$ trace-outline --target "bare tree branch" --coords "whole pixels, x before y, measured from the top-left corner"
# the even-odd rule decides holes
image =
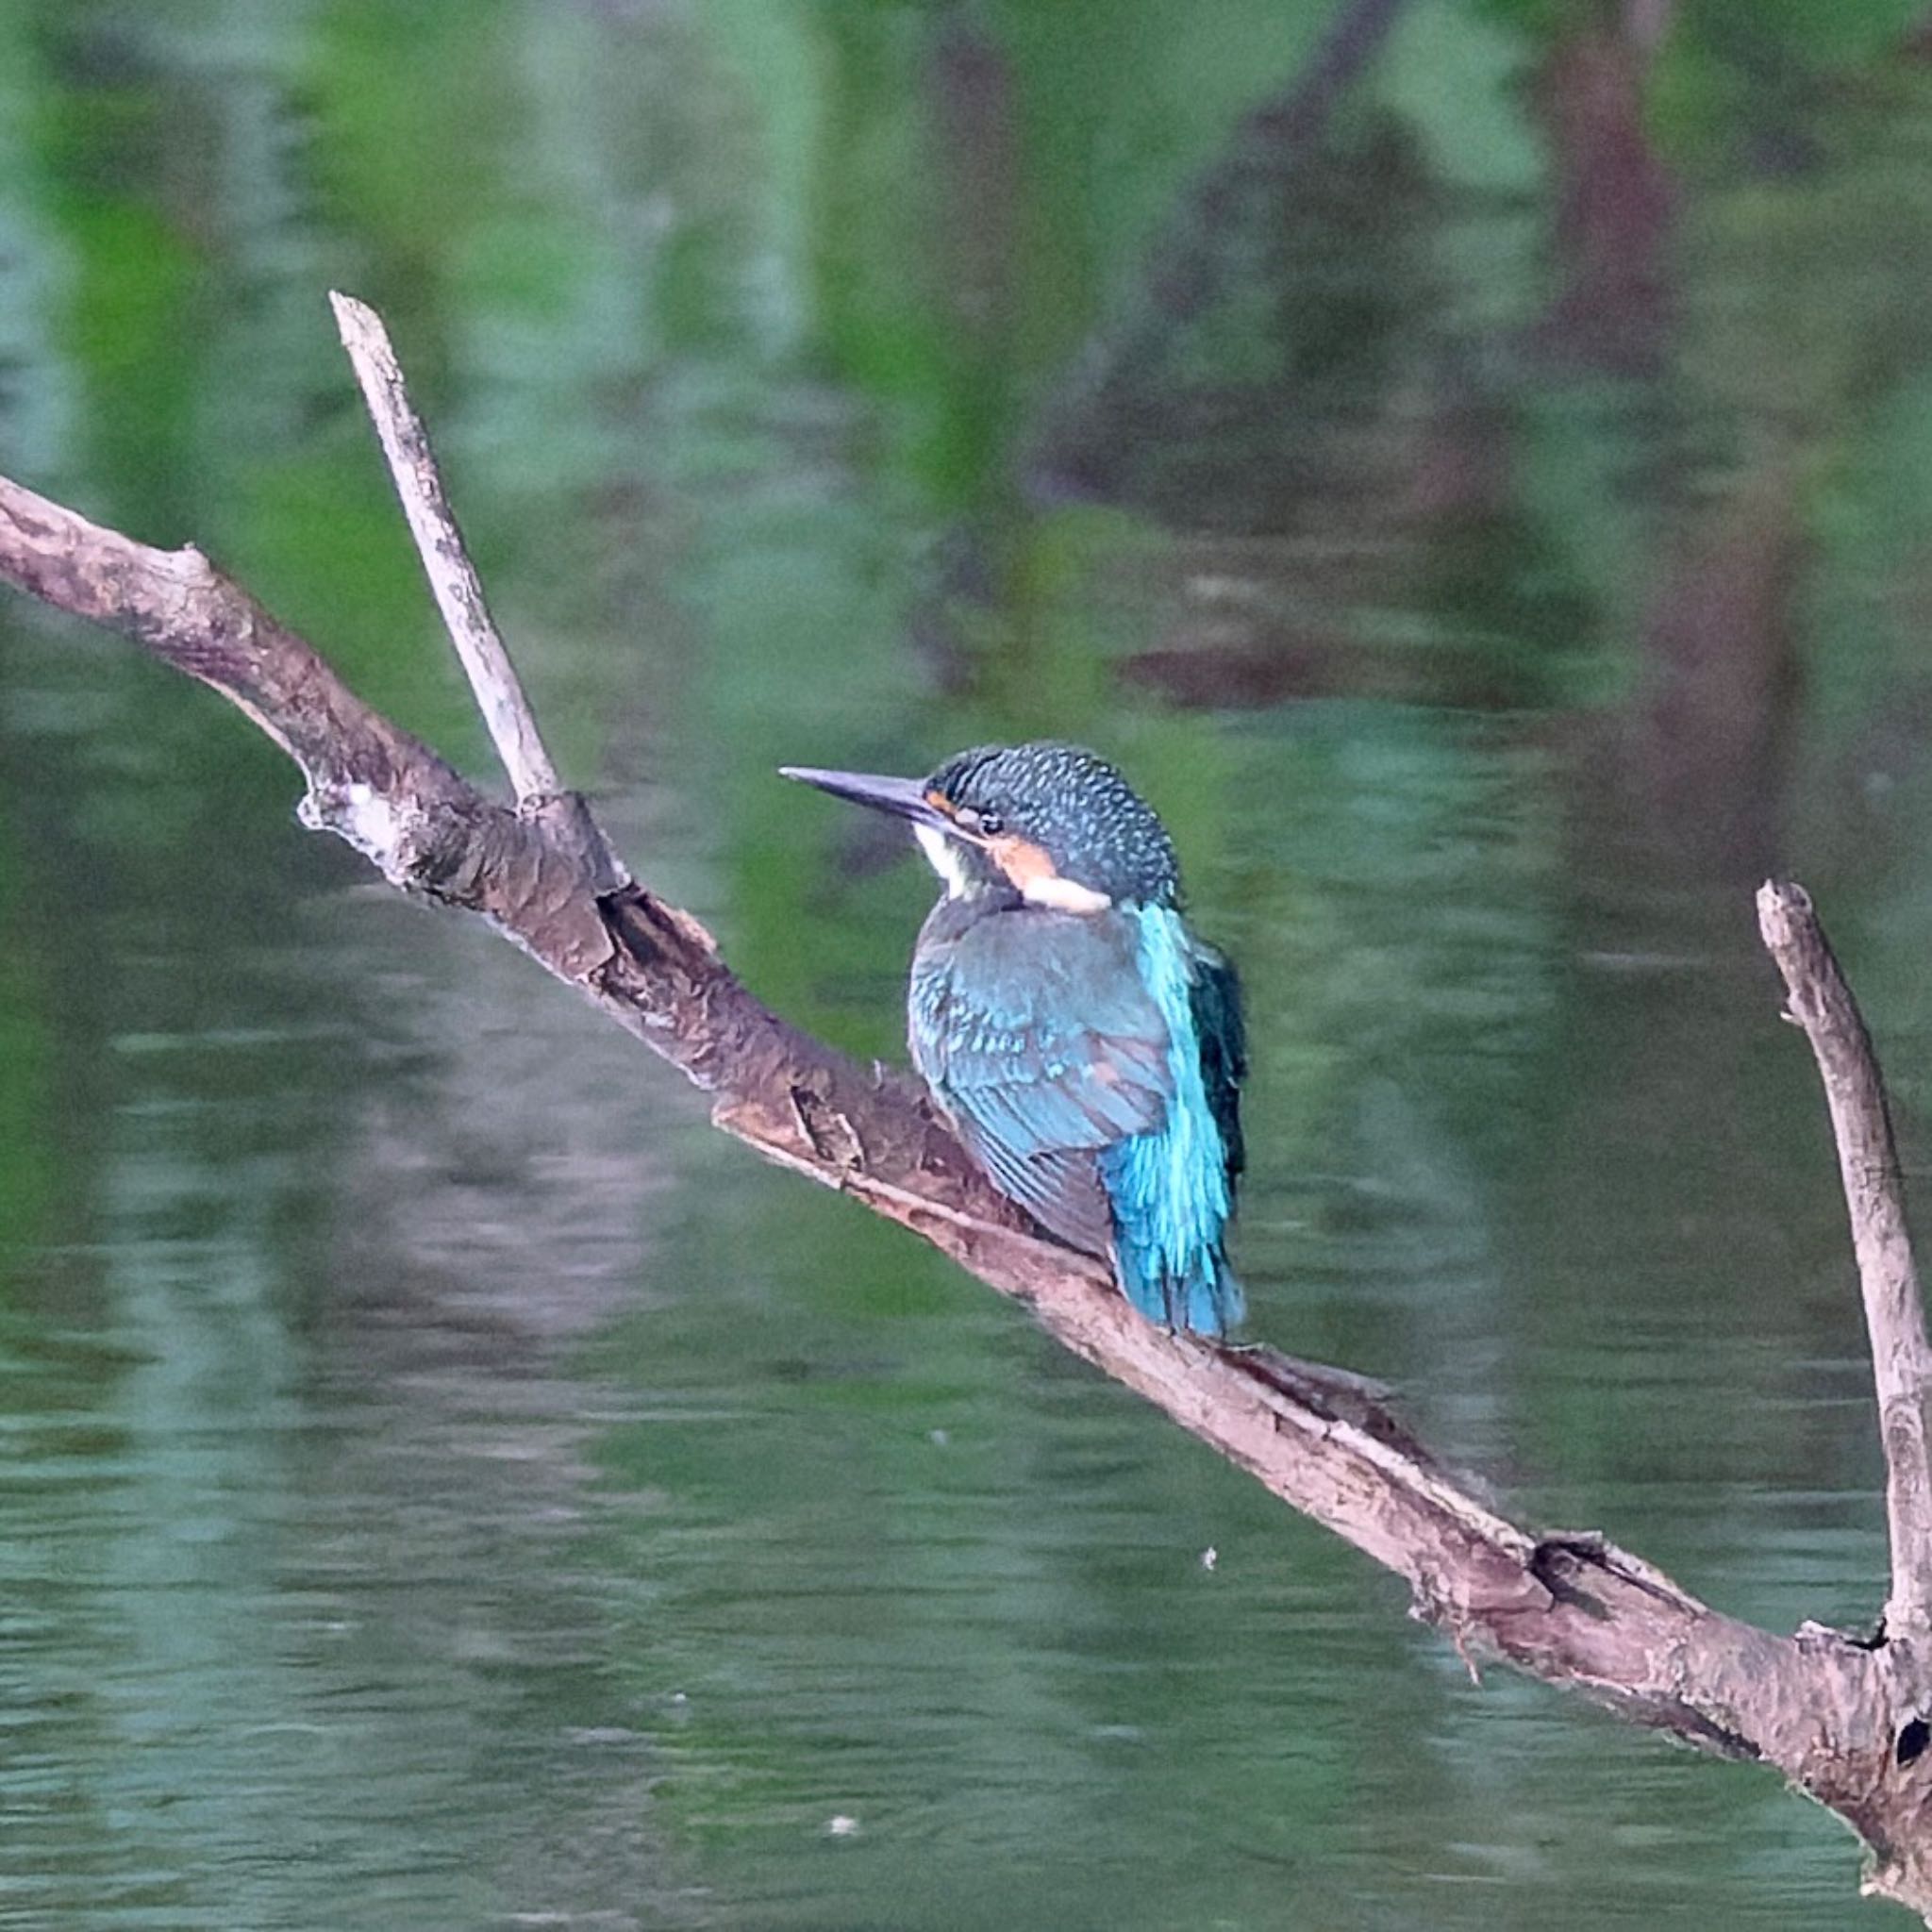
[[[1932,1458],[1928,1458],[1928,1401],[1932,1401],[1932,1354],[1905,1209],[1902,1176],[1881,1073],[1864,1024],[1807,894],[1794,882],[1768,881],[1757,895],[1760,932],[1790,990],[1787,1017],[1805,1030],[1818,1063],[1837,1144],[1872,1351],[1886,1465],[1892,1583],[1884,1616],[1888,1638],[1924,1641],[1932,1631]]]
[[[1257,1348],[1223,1346],[1150,1325],[1129,1307],[1099,1264],[1045,1241],[982,1179],[907,1077],[850,1061],[789,1025],[741,986],[698,922],[629,880],[575,794],[523,790],[515,810],[490,801],[421,743],[363,705],[310,649],[195,552],[151,550],[0,478],[0,576],[62,609],[114,629],[228,697],[291,756],[306,775],[303,823],[347,839],[401,889],[477,913],[713,1096],[713,1120],[759,1152],[912,1229],[992,1287],[1026,1305],[1048,1332],[1407,1583],[1416,1613],[1440,1626],[1467,1658],[1492,1655],[1712,1752],[1764,1760],[1849,1821],[1874,1852],[1871,1886],[1932,1913],[1932,1758],[1925,1752],[1932,1690],[1918,1625],[1906,1614],[1874,1645],[1812,1625],[1787,1639],[1728,1618],[1596,1535],[1543,1536],[1514,1524],[1417,1441],[1363,1379]],[[446,511],[418,535],[432,552],[461,549]],[[406,467],[428,474],[423,502],[441,503],[425,441],[418,437]],[[1915,1542],[1915,1583],[1894,1576],[1894,1604],[1922,1602],[1924,1547]],[[1912,1357],[1898,1356],[1899,1396],[1925,1387]],[[381,386],[397,393],[396,423],[413,423],[397,372]],[[1848,1153],[1847,1177],[1885,1162]]]
[[[351,360],[440,610],[520,804],[542,801],[562,789],[513,666],[488,608],[482,585],[459,535],[423,422],[411,403],[385,325],[373,308],[352,297],[333,291],[329,297],[343,345]]]

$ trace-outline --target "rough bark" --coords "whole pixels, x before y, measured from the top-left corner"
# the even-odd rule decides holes
[[[1782,925],[1767,933],[1824,1069],[1872,1320],[1892,1491],[1894,1576],[1886,1629],[1868,1642],[1811,1624],[1787,1638],[1727,1618],[1597,1535],[1541,1535],[1507,1521],[1407,1432],[1374,1386],[1344,1372],[1158,1330],[1132,1311],[1097,1263],[1051,1244],[981,1178],[908,1079],[829,1051],[763,1006],[730,972],[702,924],[629,879],[579,798],[530,781],[515,808],[491,801],[419,741],[362,704],[314,652],[192,550],[155,551],[0,478],[0,577],[72,614],[113,629],[225,696],[290,754],[306,778],[302,822],[352,842],[397,887],[480,915],[711,1095],[716,1123],[764,1155],[908,1227],[1030,1311],[1052,1335],[1407,1583],[1416,1614],[1440,1627],[1468,1660],[1492,1656],[1709,1751],[1767,1763],[1848,1821],[1872,1849],[1868,1885],[1932,1918],[1932,1673],[1925,1664],[1928,1563],[1924,1410],[1927,1356],[1874,1061],[1808,904],[1793,888],[1770,888]],[[395,476],[427,548],[460,552],[419,426]],[[541,747],[513,678],[500,680],[483,652],[470,667],[498,743]],[[372,408],[405,402],[399,377],[370,387]],[[345,308],[345,333],[373,325],[375,318]]]

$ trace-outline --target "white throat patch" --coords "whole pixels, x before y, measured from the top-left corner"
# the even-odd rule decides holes
[[[968,889],[962,858],[955,840],[931,825],[915,824],[912,830],[929,864],[945,883],[949,899],[964,896]]]

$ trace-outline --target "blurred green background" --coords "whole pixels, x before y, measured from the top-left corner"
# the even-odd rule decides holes
[[[930,882],[897,840],[772,776],[781,760],[917,770],[977,739],[1072,736],[1122,761],[1175,830],[1199,925],[1242,963],[1257,1048],[1241,1260],[1258,1336],[1396,1381],[1421,1426],[1529,1520],[1606,1529],[1725,1609],[1777,1626],[1870,1617],[1885,1583],[1870,1386],[1823,1108],[1754,937],[1750,888],[1789,869],[1824,908],[1886,1056],[1921,1189],[1932,1005],[1932,16],[1924,0],[0,0],[0,470],[151,542],[199,542],[394,714],[479,775],[490,770],[332,332],[325,291],[353,290],[388,316],[494,601],[558,753],[652,885],[696,910],[767,999],[857,1051],[897,1054],[903,967]],[[1863,1922],[1852,1839],[1765,1774],[1697,1759],[1500,1672],[1477,1687],[1387,1578],[1037,1336],[1020,1314],[905,1238],[711,1135],[699,1100],[486,933],[405,906],[291,820],[293,772],[231,710],[124,646],[11,597],[0,602],[0,1925],[1514,1928],[1587,1925],[1830,1927]]]

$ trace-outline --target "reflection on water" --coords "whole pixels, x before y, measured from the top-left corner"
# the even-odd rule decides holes
[[[1932,691],[1921,663],[1932,489],[1924,70],[1871,8],[1749,23],[1634,8],[1619,27],[1475,5],[1142,0],[1082,23],[1054,9],[800,5],[128,10],[1,1],[0,465],[161,541],[201,541],[453,757],[482,760],[325,328],[331,280],[381,302],[421,382],[487,575],[562,756],[651,882],[697,909],[761,992],[856,1050],[890,1054],[924,876],[874,829],[799,810],[779,761],[915,766],[979,738],[1069,734],[1120,756],[1174,824],[1201,926],[1243,962],[1257,1043],[1241,1261],[1260,1333],[1395,1381],[1426,1431],[1535,1521],[1606,1527],[1725,1608],[1775,1626],[1868,1618],[1882,1595],[1883,1539],[1867,1374],[1821,1108],[1751,932],[1749,884],[1790,865],[1826,905],[1916,1124],[1932,1026]],[[24,1925],[1534,1926],[1557,1888],[1601,1924],[1839,1926],[1856,1910],[1849,1840],[1766,1776],[1694,1759],[1506,1674],[1475,1684],[1384,1577],[1038,1339],[1018,1314],[906,1240],[712,1136],[699,1102],[488,936],[396,903],[290,824],[287,769],[204,694],[10,602],[0,618],[0,1525],[9,1579],[0,1656],[0,1922]]]

